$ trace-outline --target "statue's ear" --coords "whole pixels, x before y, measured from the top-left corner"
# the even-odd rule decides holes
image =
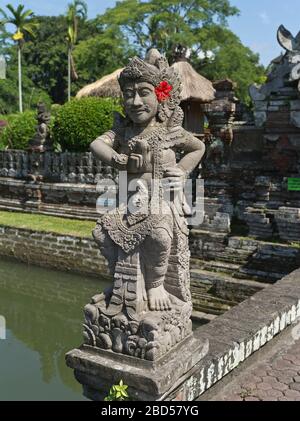
[[[285,50],[289,51],[293,51],[297,50],[298,44],[297,40],[296,40],[290,32],[282,25],[278,28],[277,37],[279,43]]]

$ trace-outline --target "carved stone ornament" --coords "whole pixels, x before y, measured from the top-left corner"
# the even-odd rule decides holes
[[[129,180],[135,177],[139,180],[136,192],[128,192],[128,199],[137,204],[134,210],[119,208],[102,216],[94,231],[94,237],[103,254],[107,258],[113,277],[113,286],[103,294],[95,296],[85,308],[85,343],[92,346],[148,360],[155,361],[164,355],[173,347],[192,334],[192,324],[191,320],[192,306],[190,290],[188,231],[186,222],[182,210],[183,190],[176,195],[181,199],[166,201],[162,181],[172,166],[176,179],[183,181],[187,174],[193,170],[203,156],[205,146],[181,127],[183,114],[179,106],[180,102],[181,82],[178,74],[156,50],[151,50],[144,62],[135,56],[121,74],[119,80],[124,96],[125,119],[117,115],[113,130],[94,141],[93,151],[98,158],[120,169],[127,170]],[[177,151],[183,151],[185,155],[181,162],[176,162]],[[133,162],[140,157],[140,165],[135,167]]]
[[[35,136],[29,143],[28,150],[36,152],[44,152],[52,149],[52,145],[50,139],[50,135],[49,126],[51,118],[51,115],[49,111],[48,112],[44,103],[38,103],[37,117],[38,123]]]
[[[160,361],[177,346],[187,342],[186,355],[190,355],[188,349],[189,340],[193,341],[191,316],[192,310],[190,283],[188,229],[184,211],[185,197],[183,191],[184,180],[198,165],[205,151],[204,144],[182,128],[183,113],[180,107],[181,80],[175,70],[169,67],[166,59],[155,50],[151,50],[144,61],[134,57],[121,74],[119,79],[124,98],[125,117],[116,114],[113,129],[91,143],[91,150],[98,159],[113,167],[126,172],[128,185],[136,182],[136,189],[128,188],[126,204],[119,203],[118,208],[101,216],[93,233],[96,242],[107,260],[113,279],[112,286],[104,294],[95,295],[85,309],[84,337],[85,343],[84,347],[93,353],[101,349],[111,355],[122,355],[155,362]],[[197,359],[202,358],[203,344],[197,344]],[[75,355],[68,357],[69,365],[75,367]],[[187,370],[187,365],[183,364],[181,370]],[[166,189],[165,182],[171,183]]]

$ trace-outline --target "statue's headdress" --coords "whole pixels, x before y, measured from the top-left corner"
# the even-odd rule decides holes
[[[169,66],[167,59],[155,49],[151,49],[147,54],[145,60],[143,60],[137,57],[132,58],[120,75],[119,80],[120,87],[123,90],[126,84],[130,82],[147,82],[154,86],[156,95],[159,103],[159,107],[158,116],[161,121],[164,121],[172,119],[172,125],[181,124],[183,117],[183,113],[179,105],[181,101],[181,89],[182,91],[181,79],[178,73],[174,68]]]

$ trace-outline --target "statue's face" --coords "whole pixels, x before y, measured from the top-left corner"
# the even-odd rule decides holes
[[[123,90],[124,102],[125,110],[130,119],[135,123],[139,125],[143,125],[149,123],[155,118],[158,111],[158,101],[155,92],[154,88],[150,83],[144,82],[136,83],[132,82],[127,84]]]

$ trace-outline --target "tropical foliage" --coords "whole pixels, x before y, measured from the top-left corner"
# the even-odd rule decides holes
[[[122,108],[116,101],[109,98],[105,99],[90,97],[92,98],[83,98],[79,100],[75,99],[65,104],[57,109],[55,119],[53,130],[53,138],[56,143],[61,145],[64,150],[79,152],[83,152],[87,151],[90,143],[96,138],[107,131],[111,129],[113,122],[113,115],[114,111],[122,112]]]
[[[0,8],[0,13],[2,16],[1,25],[4,26],[9,24],[15,26],[15,33],[11,36],[17,45],[18,53],[18,70],[19,92],[19,111],[23,113],[22,83],[22,68],[21,51],[25,41],[25,36],[34,37],[36,36],[36,31],[38,27],[38,24],[32,20],[34,14],[32,10],[25,10],[25,5],[20,5],[15,9],[10,3],[6,7],[8,12]]]
[[[127,391],[128,387],[128,386],[124,384],[122,380],[119,381],[121,382],[117,385],[113,385],[110,389],[109,394],[107,397],[105,397],[104,401],[124,401],[129,400],[129,396]]]
[[[85,2],[80,0],[75,0],[68,5],[67,16],[67,20],[68,30],[67,34],[68,50],[68,99],[70,102],[71,96],[71,80],[77,80],[78,76],[76,72],[74,60],[73,55],[73,49],[77,42],[78,36],[78,31],[79,19],[85,20],[87,17],[87,6]]]
[[[2,148],[17,149],[27,149],[29,140],[32,139],[35,134],[37,122],[36,117],[36,113],[33,111],[24,111],[26,112],[10,115],[7,119],[7,126],[1,131],[0,136],[0,141]]]
[[[131,55],[138,54],[143,55],[149,47],[156,47],[166,52],[171,63],[175,58],[180,46],[185,48],[188,53],[191,64],[202,74],[212,80],[227,77],[237,83],[237,94],[244,101],[249,102],[248,85],[263,80],[266,71],[259,63],[259,57],[243,44],[240,40],[228,27],[228,19],[238,14],[238,10],[232,6],[230,0],[125,0],[117,2],[115,6],[92,20],[87,19],[87,10],[85,2],[76,0],[69,4],[66,16],[38,16],[33,18],[30,13],[27,17],[27,23],[38,24],[38,31],[33,27],[34,38],[23,29],[24,37],[14,42],[22,45],[22,96],[24,100],[24,108],[35,107],[38,99],[61,104],[76,94],[80,88],[123,66]],[[18,29],[13,35],[8,33],[8,27],[0,24],[0,50],[5,53],[8,63],[7,80],[0,81],[0,113],[17,112],[16,105],[19,94],[16,88],[18,79],[18,55],[15,47],[11,41],[14,34],[18,39]],[[23,16],[26,11],[16,8]],[[11,13],[7,18],[14,18]]]
[[[99,17],[98,22],[106,27],[120,27],[124,35],[135,44],[136,48],[142,53],[151,47],[157,48],[165,52],[171,62],[178,45],[181,45],[199,52],[212,47],[215,43],[219,41],[222,34],[222,30],[226,26],[228,17],[238,14],[238,9],[231,6],[229,0],[191,0],[187,1],[177,0],[151,0],[147,1],[131,0],[118,1],[114,8],[108,9],[104,15]]]

